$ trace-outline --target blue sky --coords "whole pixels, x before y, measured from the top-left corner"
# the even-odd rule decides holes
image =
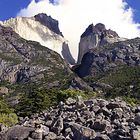
[[[5,20],[10,18],[11,17],[15,17],[18,12],[23,8],[27,7],[27,6],[30,2],[30,0],[0,0],[0,20]],[[135,21],[140,23],[140,0],[126,0],[126,1],[129,5],[130,6],[134,9],[134,17]],[[49,1],[53,1],[55,0],[51,0]],[[39,0],[35,0],[37,1]]]
[[[134,10],[134,17],[135,21],[139,22],[140,24],[140,0],[126,0],[126,1],[130,7],[131,6]]]
[[[20,10],[28,6],[28,4],[32,1],[30,0],[0,0],[0,19],[1,21],[6,20],[12,17],[15,17]],[[50,0],[50,2],[52,2],[55,0]],[[38,1],[40,0],[36,0],[34,1]]]
[[[27,6],[30,2],[30,0],[0,0],[0,20],[5,20],[10,18],[11,17],[15,17],[19,10]]]

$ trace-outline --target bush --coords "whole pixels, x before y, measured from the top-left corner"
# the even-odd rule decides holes
[[[125,101],[132,106],[137,106],[135,105],[140,104],[140,100],[136,99],[137,98],[127,97],[123,97],[124,102]]]
[[[82,96],[84,98],[90,98],[96,95],[96,93],[94,92],[89,92],[80,90],[76,90],[68,89],[66,90],[60,91],[57,95],[57,97],[59,101],[63,101],[68,98],[70,97],[75,98],[78,96]]]
[[[18,122],[18,118],[16,114],[14,113],[14,109],[10,108],[9,106],[4,99],[0,98],[0,123],[4,124],[8,126],[11,126],[17,123]]]
[[[0,113],[4,113],[9,114],[14,112],[14,109],[10,108],[8,104],[7,104],[5,100],[1,99],[0,100]]]
[[[0,123],[4,124],[8,126],[11,126],[17,123],[18,123],[18,118],[16,114],[14,113],[7,114],[5,113],[0,113]]]

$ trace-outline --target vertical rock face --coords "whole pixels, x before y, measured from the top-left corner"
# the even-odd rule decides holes
[[[81,39],[79,45],[79,51],[78,60],[78,64],[80,64],[82,59],[83,55],[89,51],[90,50],[92,50],[100,46],[102,46],[108,43],[118,42],[119,41],[123,39],[121,38],[120,38],[116,32],[109,29],[110,30],[107,30],[104,24],[100,23],[99,23],[94,26],[93,24],[89,25],[85,32],[81,35]]]
[[[62,46],[62,55],[64,59],[67,63],[69,63],[73,65],[75,64],[75,61],[70,52],[68,44],[65,42],[64,42]]]
[[[10,28],[0,26],[0,82],[2,82],[6,81],[13,84],[18,83],[24,83],[22,84],[29,83],[42,83],[46,80],[45,84],[48,84],[47,87],[55,87],[59,86],[61,77],[64,79],[65,75],[69,76],[73,74],[72,73],[65,62],[60,56],[59,54],[47,48],[42,46],[38,43],[37,42],[29,41],[23,39]]]
[[[36,21],[38,21],[43,25],[47,27],[52,31],[57,34],[62,36],[63,37],[62,31],[61,33],[58,26],[60,26],[57,24],[59,24],[57,20],[53,19],[51,16],[47,16],[47,15],[42,13],[42,14],[35,15],[34,17]]]
[[[65,54],[62,54],[62,49],[63,43],[67,42],[66,41],[59,29],[58,24],[59,24],[58,21],[49,16],[48,16],[45,14],[41,13],[33,17],[22,17],[12,18],[6,21],[2,22],[0,22],[0,24],[6,27],[10,27],[17,33],[22,37],[25,39],[39,42],[41,45],[45,46],[50,49],[53,50],[58,53],[64,58],[63,55],[67,56],[72,59],[73,59],[70,53],[65,51]],[[65,56],[66,61],[69,63],[70,63],[69,61]]]

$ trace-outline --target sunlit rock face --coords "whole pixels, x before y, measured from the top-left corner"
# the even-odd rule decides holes
[[[45,46],[50,49],[53,50],[58,53],[64,58],[62,54],[63,43],[67,42],[63,35],[60,31],[58,25],[59,27],[59,25],[58,21],[54,19],[50,16],[46,16],[48,15],[42,13],[42,14],[35,15],[34,17],[22,17],[12,18],[6,21],[2,22],[0,22],[3,26],[8,27],[10,27],[17,33],[22,37],[27,40],[37,41],[38,42],[42,45]],[[67,56],[68,56],[68,58],[72,59],[74,58],[69,58],[72,57],[68,48],[68,50],[69,52],[66,51],[64,52],[67,53],[68,53],[64,55]],[[66,61],[69,63],[70,63],[68,59],[65,57]],[[70,54],[70,55],[71,56],[67,55]],[[74,61],[73,62],[74,64]]]
[[[87,29],[85,31],[81,36],[80,42],[79,45],[78,63],[79,65],[81,62],[82,58],[84,55],[85,54],[91,50],[109,43],[112,44],[112,43],[125,40],[124,38],[120,38],[116,32],[109,29],[110,30],[107,30],[104,24],[100,23],[99,23],[94,26],[93,24],[89,25]]]

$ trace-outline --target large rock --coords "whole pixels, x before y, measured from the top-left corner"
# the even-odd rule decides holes
[[[17,125],[14,127],[8,128],[1,125],[0,140],[8,140],[15,139],[22,140],[28,138],[28,140],[62,140],[66,139],[67,140],[139,140],[140,125],[139,124],[139,113],[134,111],[139,107],[132,108],[126,103],[119,99],[113,99],[106,101],[105,99],[101,99],[96,98],[88,100],[83,99],[79,96],[77,100],[69,98],[66,102],[60,102],[58,105],[40,113],[35,114],[30,117],[21,118],[19,123],[21,126]],[[105,107],[109,105],[109,108]]]
[[[27,138],[32,131],[34,131],[34,128],[20,126],[18,125],[11,127],[4,136],[4,140],[16,140],[14,139],[22,140]]]
[[[71,122],[71,123],[68,124],[71,126],[71,127],[74,134],[73,139],[74,139],[77,140],[75,139],[80,140],[85,140],[94,139],[96,136],[95,131],[91,129],[80,125],[76,123]]]

